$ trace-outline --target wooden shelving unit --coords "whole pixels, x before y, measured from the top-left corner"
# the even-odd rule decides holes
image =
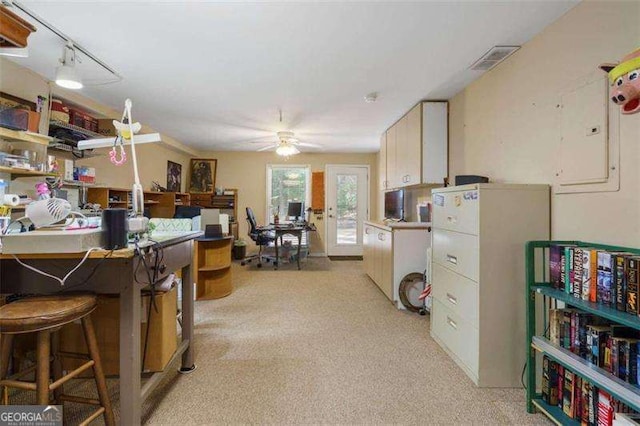
[[[192,205],[190,200],[191,198],[189,193],[184,193],[176,192],[175,195],[175,205],[178,206],[188,206]]]
[[[215,299],[227,296],[233,291],[231,264],[231,253],[232,237],[225,237],[218,239],[209,239],[203,238],[195,240],[196,277],[196,300]]]
[[[128,189],[104,187],[88,187],[87,202],[99,204],[104,208],[131,208],[131,191]],[[144,191],[144,203],[145,207],[150,209],[151,217],[160,218],[171,218],[175,215],[176,199],[176,192],[162,192]]]
[[[233,192],[232,194],[226,195],[202,194],[190,193],[191,205],[206,208],[220,209],[220,213],[227,214],[229,215],[229,220],[230,234],[234,236],[237,240],[238,236],[238,214],[237,210],[238,202],[238,190],[226,188],[225,191]]]
[[[531,413],[537,408],[556,424],[569,425],[581,423],[569,417],[559,408],[547,404],[536,390],[536,354],[541,353],[568,369],[583,379],[588,381],[634,409],[640,411],[640,388],[625,382],[607,371],[594,365],[570,351],[553,343],[543,336],[536,334],[536,295],[541,295],[563,303],[567,306],[607,319],[614,323],[640,330],[640,318],[636,315],[622,312],[602,304],[582,300],[553,287],[546,276],[535,275],[538,266],[545,264],[551,245],[572,245],[592,248],[614,252],[623,252],[640,255],[640,249],[629,248],[576,241],[530,241],[526,247],[526,277],[527,295],[526,299],[527,329],[527,362],[526,393],[527,411]],[[544,324],[545,330],[548,324]]]

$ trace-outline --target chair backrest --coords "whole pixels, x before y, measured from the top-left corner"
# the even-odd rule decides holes
[[[251,208],[246,206],[247,221],[249,225],[249,234],[254,234],[257,230],[257,224],[255,216]]]

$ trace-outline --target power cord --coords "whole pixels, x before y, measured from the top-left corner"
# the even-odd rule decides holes
[[[98,250],[102,249],[98,247],[91,247],[86,253],[79,263],[70,271],[65,275],[62,279],[56,276],[40,270],[32,266],[27,264],[22,261],[14,254],[12,256],[19,264],[28,269],[39,274],[44,276],[55,280],[59,282],[63,288],[68,278],[82,266],[92,252]]]

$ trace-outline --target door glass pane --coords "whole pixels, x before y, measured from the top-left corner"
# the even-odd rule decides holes
[[[271,190],[271,198],[269,201],[270,211],[268,212],[271,223],[275,214],[278,213],[280,220],[285,221],[287,218],[288,203],[295,201],[305,202],[307,182],[309,178],[309,169],[305,167],[283,167],[273,166],[271,170],[271,180],[270,184]]]
[[[349,245],[353,245],[357,244],[357,207],[358,195],[357,186],[358,182],[357,175],[345,174],[337,174],[337,224],[336,228],[337,236],[336,240],[337,244]]]

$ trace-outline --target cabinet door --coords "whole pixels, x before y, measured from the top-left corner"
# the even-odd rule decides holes
[[[422,105],[418,103],[405,117],[405,137],[402,161],[404,170],[403,175],[403,181],[405,185],[413,185],[421,183],[422,149]]]
[[[448,115],[446,102],[423,102],[422,133],[422,182],[442,184],[443,180],[448,174]]]
[[[381,254],[380,269],[380,279],[379,286],[387,297],[393,301],[393,263],[392,240],[392,233],[387,231],[379,231],[379,245]]]
[[[407,175],[407,166],[406,162],[408,154],[407,149],[407,141],[408,119],[406,115],[396,123],[396,168],[395,179],[398,187],[403,187],[407,185],[406,179]]]
[[[379,189],[383,191],[387,188],[387,150],[386,133],[383,133],[380,140],[380,148],[378,156],[378,173]]]
[[[375,229],[368,225],[364,225],[363,236],[363,265],[365,273],[371,278],[374,279],[373,267],[374,263],[375,242],[376,236]]]
[[[393,125],[386,133],[386,170],[387,184],[385,189],[390,189],[400,187],[396,177],[397,176],[396,161],[396,147],[397,125]]]

